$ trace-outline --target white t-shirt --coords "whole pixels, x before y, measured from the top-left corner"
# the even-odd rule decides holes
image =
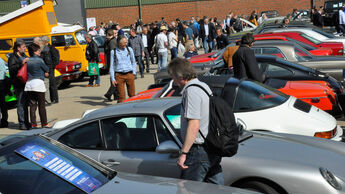
[[[28,80],[25,85],[24,91],[28,91],[41,92],[46,92],[46,88],[45,87],[44,81],[40,79],[31,79],[33,80]]]
[[[169,49],[171,49],[175,47],[177,47],[176,34],[172,32],[170,32],[168,36],[169,44]]]
[[[156,40],[158,51],[159,52],[167,52],[167,47],[165,45],[166,41],[167,43],[168,41],[166,34],[165,35],[162,31],[161,33],[157,35],[157,40]]]
[[[142,40],[144,47],[144,48],[148,47],[147,36],[148,35],[142,34]]]
[[[208,24],[204,24],[205,34],[207,37],[209,34],[209,28]]]
[[[99,32],[97,33],[101,36],[104,36],[105,34],[105,32],[103,28],[100,28]]]

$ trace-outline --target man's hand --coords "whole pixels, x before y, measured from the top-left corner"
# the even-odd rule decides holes
[[[26,63],[28,63],[26,62],[30,59],[28,58],[26,58],[23,60],[23,64]]]
[[[117,83],[117,81],[115,80],[113,81],[112,82],[113,86],[116,87]]]
[[[142,57],[145,57],[145,53],[143,51],[142,53]]]
[[[177,161],[177,165],[183,170],[187,169],[189,167],[184,164],[186,159],[186,154],[181,154],[178,159]]]
[[[44,73],[44,75],[47,79],[49,77],[49,73]]]

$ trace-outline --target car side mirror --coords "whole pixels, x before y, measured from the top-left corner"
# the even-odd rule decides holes
[[[156,152],[159,153],[163,154],[170,153],[178,153],[180,149],[176,144],[174,141],[168,140],[169,141],[165,141],[159,144],[156,148]]]

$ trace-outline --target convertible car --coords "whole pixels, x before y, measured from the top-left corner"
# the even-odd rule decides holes
[[[180,124],[180,116],[181,98],[163,98],[158,99],[119,104],[90,112],[80,119],[61,129],[30,130],[17,134],[22,136],[42,133],[89,156],[106,165],[121,172],[126,172],[175,178],[180,176],[180,171],[176,164],[176,160],[178,156],[178,151],[181,147]],[[300,193],[345,193],[345,143],[312,137],[264,132],[251,132],[243,130],[240,136],[238,153],[232,157],[224,157],[221,163],[223,170],[226,185],[249,189],[269,194]],[[299,115],[308,114],[302,111],[295,113]],[[291,125],[297,121],[290,121]],[[268,120],[273,121],[277,117]],[[258,122],[268,123],[262,120]],[[294,109],[292,103],[290,108]],[[282,120],[290,117],[283,117]]]
[[[311,55],[308,51],[298,45],[291,43],[283,41],[260,41],[254,43],[253,47],[251,47],[255,52],[255,54],[273,55],[287,60],[292,62],[296,62],[305,66],[313,68],[325,73],[333,77],[342,82],[344,81],[345,69],[345,58],[343,57],[329,56],[325,57],[319,56],[315,56]]]
[[[285,36],[290,38],[307,44],[315,47],[328,48],[332,49],[333,51],[333,55],[343,55],[344,49],[344,44],[343,46],[342,42],[322,42],[314,38],[302,33],[298,32],[279,32],[275,33],[267,33],[255,35],[255,37],[275,36]]]

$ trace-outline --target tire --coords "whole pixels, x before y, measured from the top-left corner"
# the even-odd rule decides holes
[[[84,78],[86,74],[84,71],[77,80],[78,81],[83,81]]]
[[[279,192],[277,191],[271,186],[265,183],[257,181],[250,181],[245,183],[244,183],[239,186],[241,188],[245,189],[262,193],[267,194],[279,194]]]

